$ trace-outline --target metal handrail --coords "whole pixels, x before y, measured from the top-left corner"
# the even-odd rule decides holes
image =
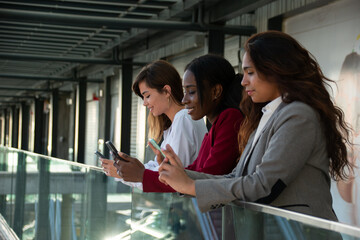
[[[15,233],[9,226],[6,221],[0,213],[0,239],[7,240],[19,240],[18,236]]]
[[[236,204],[230,204],[233,206],[240,207],[258,212],[265,213],[285,218],[288,220],[293,220],[304,224],[313,226],[317,228],[321,228],[327,230],[342,233],[356,237],[360,237],[360,228],[342,223],[328,220],[304,214],[282,209],[266,205],[242,201]]]
[[[61,162],[63,163],[77,167],[81,167],[86,168],[93,170],[102,172],[103,171],[101,167],[94,166],[92,165],[88,165],[80,163],[62,159],[54,157],[44,155],[28,151],[17,149],[19,148],[15,148],[6,146],[0,146],[0,148],[5,148],[14,151],[18,152],[22,152],[30,156],[39,157],[50,160],[55,161]]]

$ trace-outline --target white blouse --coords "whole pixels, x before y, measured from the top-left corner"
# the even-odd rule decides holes
[[[255,134],[254,141],[253,139],[252,147],[253,147],[262,130],[272,115],[278,107],[282,102],[282,97],[280,96],[273,100],[265,106],[262,109],[263,114],[261,118]]]

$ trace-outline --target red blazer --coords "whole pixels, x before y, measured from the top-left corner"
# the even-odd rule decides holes
[[[242,113],[238,109],[232,108],[228,108],[219,114],[219,115],[214,122],[209,132],[204,137],[198,156],[194,162],[185,169],[201,172],[217,175],[221,175],[229,173],[235,168],[239,155],[238,134],[243,117]],[[143,192],[176,192],[171,187],[164,184],[159,181],[159,172],[146,169],[143,176]]]

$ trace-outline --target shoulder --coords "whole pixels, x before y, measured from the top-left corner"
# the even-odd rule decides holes
[[[187,110],[185,109],[183,109],[181,110],[176,113],[172,124],[180,124],[185,121],[191,120],[191,117],[190,119],[188,113],[187,115]]]
[[[193,120],[189,114],[187,112],[189,111],[186,109],[182,109],[176,114],[174,119],[173,124],[179,126],[185,126],[191,128],[195,128],[193,127],[203,125],[205,126],[205,124],[203,120],[199,120],[197,121]]]
[[[235,122],[240,121],[243,119],[243,115],[239,109],[233,108],[227,108],[221,112],[216,120],[215,124],[221,124],[225,122]]]
[[[188,114],[187,113],[187,109],[183,109],[179,111],[178,111],[175,116],[175,118],[183,118],[187,116]]]
[[[316,110],[309,105],[305,103],[298,101],[293,101],[295,102],[287,103],[282,103],[282,104],[279,110],[278,118],[282,118],[286,119],[291,118],[300,118],[318,122],[320,119],[318,114]]]
[[[175,122],[179,124],[188,123],[188,124],[193,122],[193,121],[190,116],[187,112],[187,109],[183,109],[181,110],[175,115],[174,122],[172,123],[176,123]]]

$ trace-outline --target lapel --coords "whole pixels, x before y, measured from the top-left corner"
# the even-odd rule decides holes
[[[251,146],[251,144],[248,144],[249,142],[253,142],[254,137],[256,132],[256,128],[255,131],[252,132],[249,138],[248,142],[242,154],[241,155],[240,161],[238,165],[237,166],[236,176],[241,176],[244,169],[245,163],[249,154]]]
[[[275,111],[265,125],[262,130],[255,142],[253,145],[252,143],[254,139],[255,135],[257,129],[254,130],[250,137],[242,155],[244,154],[244,158],[243,156],[241,160],[242,162],[241,167],[238,172],[237,172],[239,176],[242,176],[247,174],[246,170],[249,163],[249,159],[250,159],[252,154],[264,132],[273,124],[274,119],[277,115],[280,110],[287,104],[283,102],[282,102]]]

